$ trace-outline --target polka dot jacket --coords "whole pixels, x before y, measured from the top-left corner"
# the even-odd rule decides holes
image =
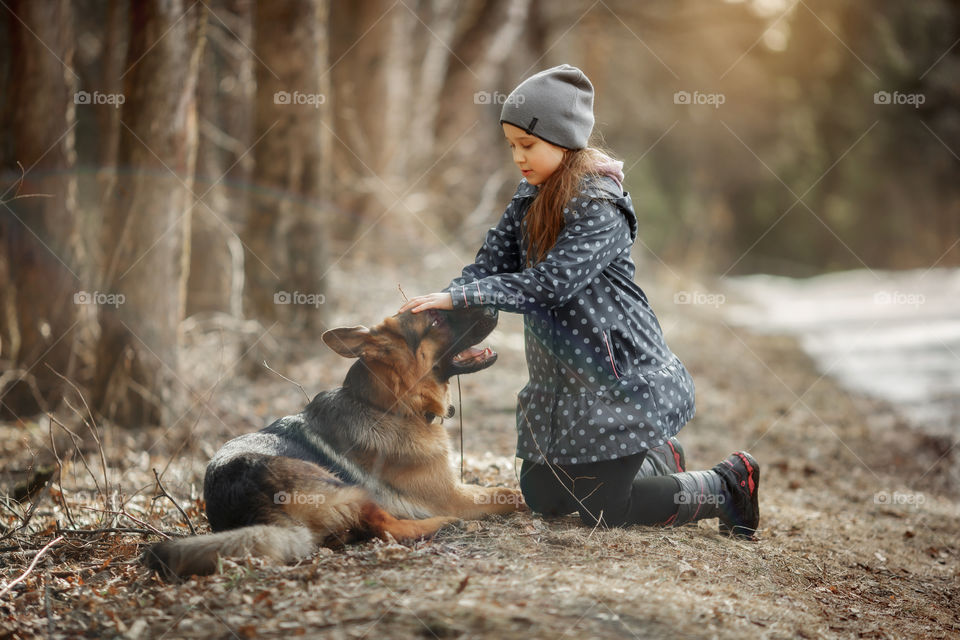
[[[661,445],[695,415],[694,384],[683,364],[667,347],[660,325],[643,291],[632,281],[636,269],[629,252],[637,234],[637,220],[630,198],[611,177],[601,177],[585,182],[580,194],[564,208],[565,225],[545,260],[526,268],[527,248],[524,240],[525,214],[538,190],[523,179],[499,223],[489,231],[474,263],[447,287],[455,309],[487,304],[504,311],[524,314],[525,346],[530,382],[519,392],[517,410],[518,442],[517,457],[539,463],[576,464],[621,458]]]

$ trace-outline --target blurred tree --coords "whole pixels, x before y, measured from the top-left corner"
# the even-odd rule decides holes
[[[333,131],[331,173],[337,190],[329,195],[337,214],[331,221],[334,233],[349,241],[368,230],[382,208],[386,159],[395,141],[386,139],[387,122],[406,108],[398,92],[406,92],[409,68],[404,62],[414,56],[410,50],[398,49],[391,55],[391,32],[397,14],[409,12],[403,6],[383,0],[370,0],[363,2],[334,2],[329,9],[329,66],[323,73],[330,76],[331,100],[327,108],[331,110],[330,125]],[[388,68],[393,72],[394,95],[388,95]],[[396,38],[410,48],[416,45],[408,38]]]
[[[0,193],[0,367],[6,370],[0,378],[0,405],[5,415],[26,416],[58,401],[63,383],[54,372],[69,376],[73,371],[75,330],[79,317],[77,264],[83,260],[75,229],[76,191],[74,138],[76,75],[72,67],[74,46],[71,3],[67,0],[39,3],[28,0],[16,0],[8,6],[9,45],[13,60],[4,97],[2,124],[4,184]],[[18,162],[26,173],[21,185]]]
[[[122,77],[127,47],[127,5],[121,0],[107,0],[106,23],[104,28],[102,53],[99,59],[100,72],[99,83],[101,92],[109,94],[117,94],[122,92]],[[101,191],[101,202],[107,202],[112,196],[116,174],[117,146],[120,133],[120,110],[115,108],[97,108],[98,149],[98,180]]]
[[[243,246],[236,231],[242,223],[247,194],[230,186],[246,184],[252,164],[250,130],[252,123],[252,102],[255,90],[253,79],[253,55],[245,42],[252,42],[252,11],[249,0],[215,0],[209,3],[207,40],[200,66],[198,86],[199,134],[195,185],[201,204],[195,207],[191,228],[191,258],[187,297],[187,316],[203,312],[223,312],[239,318],[242,314]]]
[[[431,165],[442,157],[442,165],[428,181],[436,201],[426,213],[429,219],[434,211],[450,211],[447,216],[438,216],[442,228],[458,234],[466,232],[471,237],[496,219],[504,202],[502,190],[515,188],[517,180],[513,171],[503,170],[510,160],[507,153],[476,153],[481,148],[502,151],[502,133],[498,122],[501,105],[494,103],[493,95],[501,96],[510,84],[521,79],[514,76],[522,70],[518,62],[527,66],[529,53],[521,49],[520,44],[537,46],[536,29],[530,18],[533,3],[529,0],[483,0],[463,9],[451,45],[451,58],[438,102],[443,108],[438,111],[433,125],[436,129],[435,140],[428,157]],[[508,66],[514,72],[510,76],[505,73]],[[480,98],[492,97],[488,102]]]
[[[205,12],[195,4],[188,7],[181,1],[153,0],[133,3],[130,8],[130,33],[117,163],[130,170],[125,186],[104,213],[103,242],[106,261],[101,291],[114,297],[100,308],[101,337],[97,346],[93,404],[103,414],[126,426],[159,423],[171,417],[170,413],[179,409],[183,390],[178,371],[178,326],[184,315],[186,279],[189,262],[190,215],[194,200],[192,185],[197,141],[196,84],[204,40]]]
[[[386,257],[382,252],[361,250],[390,242],[396,259],[409,260],[422,255],[423,238],[449,245],[445,231],[462,232],[465,219],[471,230],[490,216],[495,198],[508,179],[502,168],[505,155],[488,153],[502,138],[494,111],[499,112],[505,67],[529,64],[524,37],[531,1],[471,0],[462,2],[425,0],[399,4],[386,2],[334,3],[331,9],[330,45],[333,142],[331,152],[336,189],[330,195],[337,214],[333,231],[352,253],[360,246],[360,256],[374,261]]]
[[[777,177],[753,180],[746,199],[736,209],[742,222],[732,239],[734,249],[745,254],[737,272],[772,271],[796,275],[851,268],[912,268],[928,266],[942,257],[940,264],[960,264],[960,192],[956,181],[960,130],[956,107],[960,100],[960,88],[955,80],[960,64],[956,46],[960,25],[960,10],[955,3],[938,0],[917,4],[889,0],[868,6],[853,0],[810,0],[795,9],[788,19],[789,35],[782,53],[763,56],[752,52],[744,59],[759,67],[771,84],[762,87],[775,114],[759,118],[744,139],[765,160]],[[881,95],[921,96],[920,105],[884,103]],[[762,127],[771,131],[764,141]]]
[[[27,171],[20,193],[53,197],[10,200],[12,189],[0,201],[0,362],[0,409],[33,411],[43,399],[57,398],[58,380],[45,365],[93,385],[99,408],[131,421],[154,420],[175,393],[177,326],[185,313],[223,312],[300,332],[322,328],[325,271],[342,260],[382,260],[417,268],[442,246],[468,258],[486,227],[495,221],[519,179],[498,129],[499,103],[517,83],[534,72],[566,61],[582,67],[595,83],[597,128],[614,154],[626,160],[627,182],[641,221],[638,255],[706,273],[772,272],[795,275],[866,266],[893,268],[960,264],[960,188],[956,179],[960,150],[960,7],[950,0],[876,0],[735,1],[667,0],[554,3],[541,0],[365,0],[361,2],[209,0],[205,3],[108,0],[19,2],[0,5],[0,84],[3,91],[0,149],[3,189],[19,180],[18,159]],[[76,88],[108,94],[122,91],[124,108],[73,106]],[[71,294],[84,290],[125,296],[119,307],[73,306]],[[724,95],[717,107],[677,103],[677,91]],[[878,104],[875,92],[920,95],[922,104]],[[200,6],[211,42],[200,57]]]
[[[246,222],[241,235],[246,248],[244,266],[246,279],[244,293],[246,315],[267,324],[282,320],[285,329],[315,331],[323,330],[322,304],[326,290],[325,277],[327,260],[320,209],[321,195],[321,111],[327,97],[320,92],[321,32],[326,29],[325,5],[317,0],[284,0],[257,3],[254,20],[254,53],[257,59],[255,108],[253,138],[254,178],[257,188],[250,194]],[[299,303],[295,295],[313,296],[308,304]]]

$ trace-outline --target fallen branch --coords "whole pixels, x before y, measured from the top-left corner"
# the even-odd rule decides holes
[[[74,448],[81,463],[85,468],[96,486],[97,493],[104,496],[106,495],[95,475],[87,463],[86,459],[81,448],[82,438],[59,420],[51,413],[46,413],[51,422],[51,443],[54,454],[57,455],[52,433],[52,425],[55,424],[65,431],[71,438],[74,445]],[[63,400],[69,405],[67,399]],[[62,491],[62,483],[61,485],[61,493]]]
[[[10,504],[11,498],[8,496],[0,496],[0,507],[2,507],[8,511],[18,520],[23,518],[24,514],[19,512]]]
[[[118,511],[103,509],[99,509],[92,507],[81,507],[82,509],[87,510],[121,516],[125,517],[142,526],[149,530],[153,533],[169,539],[171,536],[146,522],[135,517],[123,510]]]
[[[108,504],[109,483],[107,472],[107,467],[104,449],[98,433],[99,429],[91,409],[85,398],[76,384],[52,368],[47,365],[53,373],[62,379],[73,388],[83,403],[86,409],[90,419],[90,424],[80,416],[82,421],[87,427],[94,439],[98,447],[104,483],[104,503]],[[79,411],[74,410],[79,416]]]
[[[43,499],[46,493],[42,491],[37,494],[36,500],[31,505],[27,512],[24,516],[21,523],[16,527],[9,530],[0,535],[0,541],[9,538],[26,527],[29,523],[40,503]]]
[[[70,530],[60,530],[63,535],[93,535],[107,533],[126,533],[148,535],[154,534],[155,530],[135,528],[115,527],[102,528],[89,530],[78,529]],[[167,537],[172,537],[169,533]]]
[[[52,415],[48,413],[49,425],[49,434],[51,449],[57,461],[57,480],[60,491],[61,501],[66,515],[71,524],[75,528],[77,526],[73,518],[65,496],[62,483],[63,467],[63,462],[58,452],[53,432],[53,426],[55,423],[59,424]],[[62,427],[67,431],[72,434],[66,427]],[[74,441],[75,448],[77,446],[76,440]]]
[[[155,496],[154,501],[162,497],[168,498],[185,519],[190,529],[192,535],[196,535],[196,530],[189,517],[177,502],[166,490],[162,484],[159,473],[154,467],[153,472],[155,476],[158,488],[163,496]]]
[[[63,540],[64,536],[60,535],[45,546],[37,553],[32,561],[25,571],[0,591],[0,599],[14,586],[25,579],[34,568],[42,555],[51,547],[55,544]]]

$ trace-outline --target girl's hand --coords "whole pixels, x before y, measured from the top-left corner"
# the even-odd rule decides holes
[[[452,297],[449,292],[442,292],[440,293],[433,293],[421,296],[417,296],[410,299],[399,309],[398,313],[402,313],[410,309],[414,314],[432,308],[444,310],[453,310]]]

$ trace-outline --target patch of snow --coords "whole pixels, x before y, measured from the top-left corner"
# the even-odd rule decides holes
[[[763,333],[785,333],[797,336],[804,350],[813,358],[821,372],[831,375],[847,388],[890,401],[917,425],[960,434],[960,269],[935,269],[894,272],[863,270],[833,273],[802,280],[765,274],[726,279],[728,289],[739,302],[728,301],[725,311],[730,322]]]

